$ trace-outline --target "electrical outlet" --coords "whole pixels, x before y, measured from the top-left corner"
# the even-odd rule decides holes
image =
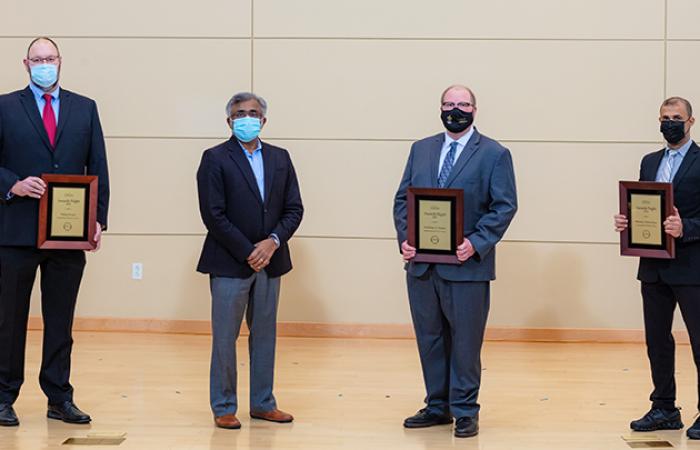
[[[136,263],[132,263],[132,279],[137,280],[141,280],[143,277],[143,264],[139,262],[134,262]]]

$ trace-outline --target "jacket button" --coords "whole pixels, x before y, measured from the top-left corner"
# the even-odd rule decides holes
[[[59,168],[59,165],[58,164],[54,164],[54,168],[57,169]]]

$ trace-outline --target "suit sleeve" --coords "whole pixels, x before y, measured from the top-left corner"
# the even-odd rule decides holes
[[[412,165],[415,142],[411,148],[405,169],[397,191],[394,200],[393,218],[399,246],[399,250],[401,250],[401,243],[407,239],[407,191],[411,184],[412,174]]]
[[[496,162],[491,174],[489,191],[490,201],[488,212],[482,216],[476,225],[476,231],[467,237],[473,246],[476,253],[475,257],[480,259],[490,252],[502,237],[509,225],[517,210],[517,198],[514,171],[510,153],[506,148]]]
[[[204,152],[197,174],[197,181],[200,213],[203,221],[209,233],[239,261],[245,263],[247,258],[254,249],[253,245],[238,228],[229,221],[226,215],[226,201],[222,169],[220,165],[215,162],[209,152]]]
[[[10,191],[16,182],[19,181],[19,177],[13,172],[3,167],[0,167],[0,201],[5,201],[8,197]],[[0,108],[0,161],[3,160],[4,145],[3,124],[3,113]]]
[[[97,220],[101,225],[103,230],[106,230],[108,225],[108,211],[110,194],[108,169],[104,137],[99,117],[96,103],[92,101],[91,134],[91,144],[87,164],[87,175],[98,175],[98,203]]]
[[[271,233],[277,236],[281,245],[289,240],[300,225],[304,211],[297,176],[289,154],[285,153],[289,172],[284,193],[284,208],[279,221]]]

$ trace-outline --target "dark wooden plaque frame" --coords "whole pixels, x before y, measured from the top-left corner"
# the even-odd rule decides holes
[[[673,186],[671,183],[628,181],[619,181],[619,190],[620,213],[629,219],[630,199],[630,194],[657,194],[661,196],[661,208],[663,215],[660,219],[662,223],[668,216],[673,215],[674,202],[673,195]],[[621,232],[620,249],[620,254],[624,256],[634,256],[663,259],[671,259],[675,258],[675,239],[661,230],[662,242],[660,246],[653,245],[631,244],[631,230],[632,226],[630,222],[626,231]]]
[[[417,251],[413,261],[417,262],[451,264],[461,264],[456,255],[457,248],[463,241],[464,193],[462,189],[424,188],[409,187],[407,193],[407,241],[409,245],[416,247]],[[418,200],[450,201],[451,207],[451,224],[453,237],[449,251],[439,250],[421,250],[418,233],[420,222],[418,215]]]
[[[39,221],[37,247],[43,249],[86,250],[94,250],[97,245],[94,238],[96,233],[98,182],[98,176],[44,174],[40,176],[46,185],[46,191],[40,200],[39,209]],[[50,235],[51,219],[51,201],[55,187],[70,187],[87,189],[87,196],[84,230],[86,230],[82,237],[59,237]]]

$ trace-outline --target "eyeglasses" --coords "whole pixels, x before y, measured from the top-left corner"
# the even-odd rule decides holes
[[[457,103],[451,102],[443,102],[442,104],[442,108],[448,110],[455,109],[453,108],[457,107],[461,109],[467,109],[473,106],[471,103],[467,102],[461,102]]]
[[[39,57],[32,58],[28,58],[29,61],[34,64],[46,63],[50,64],[54,64],[60,60],[60,56],[48,56],[50,57],[42,58],[37,58]]]
[[[244,118],[242,117],[260,118],[262,117],[262,113],[256,110],[249,110],[247,111],[243,110],[239,110],[234,112],[233,111],[232,117],[235,119]]]

